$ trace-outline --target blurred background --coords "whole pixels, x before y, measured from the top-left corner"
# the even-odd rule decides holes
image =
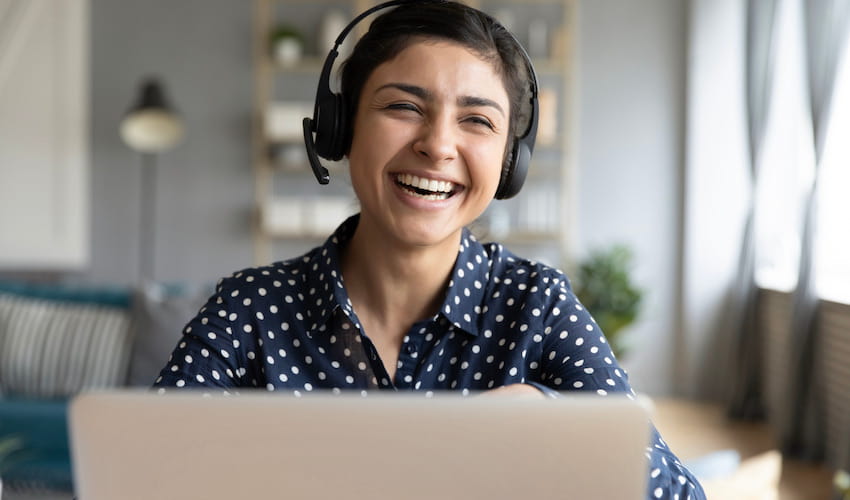
[[[714,418],[711,425],[723,428],[730,422],[760,422],[766,445],[813,466],[820,491],[804,498],[832,498],[826,475],[850,465],[850,273],[850,238],[846,226],[850,180],[850,63],[845,53],[850,6],[842,0],[479,0],[471,3],[499,18],[530,51],[541,82],[541,130],[528,182],[516,199],[494,203],[472,229],[483,239],[501,241],[516,252],[566,270],[596,317],[611,316],[608,332],[636,389],[659,400],[693,404]],[[342,162],[330,165],[331,185],[319,187],[306,163],[300,121],[311,114],[318,74],[332,40],[355,14],[376,3],[365,0],[0,0],[0,388],[7,399],[60,401],[87,387],[147,384],[217,280],[239,269],[299,255],[320,243],[356,206]],[[81,328],[72,335],[30,308],[54,305],[105,308],[117,315],[103,331]],[[98,355],[79,351],[75,362],[61,357],[70,344],[107,345]],[[693,455],[720,447],[719,441]]]

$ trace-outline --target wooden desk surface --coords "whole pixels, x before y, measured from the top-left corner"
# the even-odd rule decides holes
[[[761,422],[742,422],[729,420],[720,406],[715,404],[672,399],[656,399],[654,421],[659,431],[675,453],[683,460],[689,460],[719,450],[736,449],[744,460],[769,450],[777,449],[776,439],[768,424]],[[826,466],[785,458],[783,462],[779,500],[831,500],[831,485],[833,472]]]

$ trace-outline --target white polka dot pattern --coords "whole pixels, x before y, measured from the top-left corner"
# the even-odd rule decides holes
[[[528,383],[553,396],[568,390],[592,391],[602,395],[617,392],[634,395],[627,378],[594,321],[573,294],[566,276],[557,270],[519,258],[498,244],[481,244],[465,230],[444,302],[435,316],[414,322],[403,340],[394,376],[391,380],[367,333],[363,331],[347,294],[339,266],[339,248],[351,237],[358,220],[356,215],[344,223],[325,244],[302,257],[264,267],[244,270],[220,281],[216,293],[186,327],[182,339],[154,385],[161,387],[248,387],[290,391],[296,394],[321,389],[334,391],[383,389],[428,391],[456,390],[466,394],[516,383]],[[651,468],[648,493],[654,498],[702,498],[702,490],[655,432],[648,452]],[[688,478],[683,484],[675,478]]]

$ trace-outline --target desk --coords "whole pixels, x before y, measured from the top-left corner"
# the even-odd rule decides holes
[[[654,421],[661,435],[680,458],[685,461],[723,449],[735,449],[746,459],[777,447],[775,438],[768,425],[764,423],[731,421],[726,418],[724,410],[719,405],[674,399],[659,399],[654,401],[656,407]],[[779,500],[831,500],[831,485],[833,472],[826,466],[796,460],[784,459],[780,483]]]

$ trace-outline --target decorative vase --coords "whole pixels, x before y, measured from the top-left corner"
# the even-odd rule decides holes
[[[291,67],[297,64],[301,59],[303,51],[303,45],[299,39],[292,37],[284,37],[275,41],[274,46],[274,54],[277,61],[284,67]]]

